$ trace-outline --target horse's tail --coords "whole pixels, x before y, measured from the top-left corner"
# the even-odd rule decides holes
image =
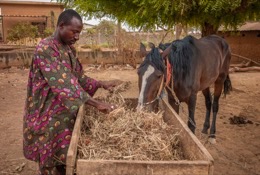
[[[226,95],[230,93],[231,90],[232,92],[232,86],[231,81],[229,75],[230,74],[228,74],[224,82],[224,97],[226,97]]]

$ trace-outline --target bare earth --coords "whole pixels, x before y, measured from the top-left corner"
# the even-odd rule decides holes
[[[231,80],[234,88],[230,95],[225,99],[221,97],[220,102],[219,114],[217,121],[217,143],[214,145],[207,143],[200,133],[204,119],[205,113],[204,99],[199,92],[196,113],[196,118],[197,126],[196,135],[198,137],[214,158],[214,175],[260,175],[260,88],[260,73],[247,72],[249,73],[235,73],[231,74]],[[37,167],[36,163],[27,160],[23,157],[22,148],[22,126],[24,102],[26,95],[26,86],[28,74],[28,70],[14,68],[7,70],[0,70],[0,131],[1,135],[0,144],[0,175],[10,174],[33,175],[37,174]],[[85,66],[87,75],[100,80],[117,79],[132,82],[130,90],[124,93],[124,97],[130,97],[134,98],[138,96],[137,79],[136,70],[125,67],[114,67],[113,69],[99,70],[91,70]],[[245,116],[251,123],[236,125],[230,124],[229,118],[236,116]],[[186,113],[186,105],[182,103],[180,115],[186,123],[187,120]]]

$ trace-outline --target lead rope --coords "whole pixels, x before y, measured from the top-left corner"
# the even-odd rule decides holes
[[[181,104],[179,100],[172,89],[172,88],[171,88],[167,85],[166,84],[166,88],[168,88],[173,96],[175,100],[175,104],[180,106],[181,108],[181,105],[179,104]],[[196,124],[192,121],[190,117],[188,117],[189,122],[196,128]],[[173,83],[172,82],[172,86],[173,88]]]
[[[166,84],[166,88],[168,88],[168,89],[171,93],[175,100],[175,104],[178,105],[180,105],[180,102],[178,98],[175,94],[175,92],[171,89],[173,88],[171,88],[167,85]]]
[[[168,59],[165,59],[167,71],[167,76],[166,76],[167,78],[165,86],[171,93],[175,101],[175,105],[179,105],[180,107],[178,108],[182,108],[181,107],[180,103],[181,104],[178,98],[173,90],[174,86],[174,82],[173,77],[171,74],[172,74],[172,69]],[[189,122],[196,128],[196,126],[194,122],[192,121],[190,117],[188,117]],[[170,85],[172,87],[169,87],[169,83]],[[170,79],[169,77],[170,75]]]

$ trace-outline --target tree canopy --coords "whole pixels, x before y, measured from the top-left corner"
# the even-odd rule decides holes
[[[188,25],[201,27],[202,33],[204,35],[215,33],[220,25],[224,25],[226,27],[236,28],[240,24],[249,20],[260,20],[260,0],[184,0],[115,0],[111,1],[105,0],[58,0],[58,2],[66,3],[67,7],[74,8],[83,15],[87,17],[96,17],[94,18],[109,17],[118,20],[122,22],[126,22],[129,26],[146,29],[154,29],[157,27],[165,28],[167,29],[171,28],[176,24]]]

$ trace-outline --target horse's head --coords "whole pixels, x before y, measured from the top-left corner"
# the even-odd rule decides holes
[[[139,110],[146,106],[148,110],[156,109],[155,108],[157,104],[157,100],[161,92],[163,87],[165,70],[165,65],[161,56],[159,49],[155,47],[151,42],[150,44],[151,50],[150,52],[146,51],[146,50],[145,46],[141,43],[140,48],[140,53],[145,56],[145,58],[143,62],[138,69],[138,73],[139,81],[138,79],[139,92],[138,105],[137,109]]]

